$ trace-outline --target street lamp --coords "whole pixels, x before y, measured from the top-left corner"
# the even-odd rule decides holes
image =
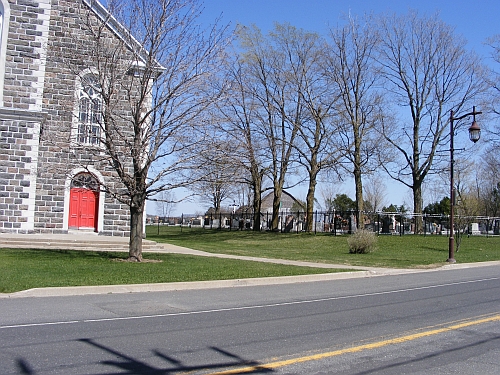
[[[452,109],[450,112],[450,156],[451,160],[450,169],[450,221],[449,254],[447,262],[453,263],[457,262],[454,258],[454,206],[455,202],[454,175],[454,128],[453,123],[456,119],[457,121],[469,116],[473,115],[473,122],[469,130],[469,137],[472,142],[475,143],[480,139],[480,134],[481,130],[475,119],[475,116],[483,112],[477,112],[474,105],[473,111],[458,117],[454,117],[454,113]]]

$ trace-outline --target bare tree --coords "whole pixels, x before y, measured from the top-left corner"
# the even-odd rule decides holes
[[[170,217],[173,210],[175,206],[176,202],[175,193],[174,195],[173,191],[167,190],[169,191],[161,191],[155,198],[155,202],[158,214],[161,217],[166,218]]]
[[[228,141],[234,145],[234,158],[230,164],[241,173],[238,182],[249,187],[251,194],[251,205],[253,213],[253,231],[260,231],[261,218],[260,214],[261,208],[262,194],[264,190],[263,181],[268,166],[266,164],[265,139],[257,126],[258,112],[260,104],[256,98],[248,81],[250,67],[237,53],[235,53],[226,59],[225,64],[226,75],[223,80],[227,81],[225,98],[217,103],[220,116],[219,124],[222,132],[226,134]]]
[[[334,201],[335,197],[339,195],[339,186],[331,183],[329,184],[325,184],[321,185],[320,189],[320,194],[322,199],[324,211],[328,212],[332,212],[335,208]]]
[[[369,179],[365,182],[363,186],[364,194],[364,199],[368,206],[366,208],[373,212],[378,212],[387,204],[386,199],[386,193],[387,195],[386,187],[381,176],[379,175],[370,175]]]
[[[480,215],[481,206],[480,202],[480,198],[474,182],[474,175],[473,173],[475,165],[474,161],[469,159],[456,160],[460,166],[457,170],[455,177],[456,195],[456,217],[454,226],[456,238],[455,251],[458,252],[460,248],[464,234],[468,233],[469,226],[474,221],[476,216]]]
[[[342,155],[334,141],[337,133],[336,124],[333,120],[334,116],[334,106],[338,96],[336,89],[329,84],[321,64],[325,57],[323,51],[328,47],[318,35],[284,24],[286,25],[276,25],[276,32],[281,47],[289,60],[288,73],[285,77],[297,93],[288,98],[298,110],[284,113],[288,116],[288,122],[298,124],[298,132],[295,145],[298,158],[297,162],[306,170],[308,186],[305,205],[307,219],[313,217],[316,189],[319,173],[328,168],[335,168]],[[305,231],[311,231],[313,226],[313,220],[306,220]]]
[[[386,139],[401,156],[385,168],[391,177],[412,189],[413,195],[413,212],[422,213],[422,185],[426,178],[442,160],[436,152],[441,145],[446,145],[450,109],[459,114],[461,110],[472,108],[473,100],[485,89],[484,81],[481,75],[482,68],[476,55],[465,51],[465,41],[454,34],[454,30],[435,15],[431,17],[421,17],[413,11],[404,16],[386,16],[378,18],[377,27],[381,33],[381,39],[379,61],[385,81],[385,86],[397,105],[406,110],[407,115],[401,120],[399,131],[393,133],[385,132]],[[419,216],[415,229],[418,234],[422,229],[422,222]]]
[[[497,152],[500,150],[500,125],[499,121],[500,119],[500,34],[498,34],[488,39],[487,43],[491,48],[491,56],[494,63],[488,73],[487,77],[487,81],[490,91],[487,97],[485,108],[491,115],[491,119],[490,121],[496,124],[485,130],[489,132],[488,136],[490,144],[492,145],[491,150]]]
[[[242,173],[239,163],[235,161],[236,151],[230,139],[223,139],[227,134],[219,134],[215,125],[212,133],[203,149],[196,149],[197,156],[193,160],[194,164],[191,170],[191,179],[193,182],[189,187],[193,194],[198,196],[206,202],[208,201],[215,210],[215,215],[219,215],[221,210],[222,203],[229,198],[234,196],[238,182]]]
[[[242,58],[247,67],[247,91],[256,102],[255,125],[265,141],[265,147],[268,153],[269,167],[265,170],[272,182],[273,188],[273,211],[271,225],[271,230],[277,230],[279,222],[279,211],[282,192],[284,188],[288,171],[291,165],[295,142],[300,126],[300,119],[302,108],[300,97],[300,88],[289,80],[287,76],[295,62],[296,56],[288,55],[285,48],[283,36],[287,33],[286,27],[276,25],[275,31],[270,33],[266,39],[256,27],[243,27],[239,29],[238,37],[243,51]]]
[[[493,68],[489,77],[488,83],[492,91],[490,106],[491,111],[496,115],[500,117],[500,71]],[[488,45],[492,48],[491,56],[494,62],[500,66],[500,34],[491,37],[488,41]]]
[[[99,124],[94,147],[87,146],[93,157],[115,174],[119,183],[104,183],[100,188],[130,208],[130,231],[129,260],[142,261],[143,214],[146,200],[163,191],[186,185],[184,171],[192,155],[185,156],[184,152],[205,136],[204,127],[206,123],[204,112],[216,100],[216,96],[210,89],[209,80],[219,69],[218,59],[225,46],[225,32],[216,26],[208,30],[201,30],[195,23],[202,9],[197,0],[109,0],[108,5],[109,12],[101,10],[99,18],[90,12],[81,17],[81,29],[86,36],[82,41],[80,30],[76,31],[72,42],[81,47],[82,54],[70,58],[71,69],[84,81],[88,79],[87,72],[92,72],[92,81],[89,85],[104,105],[94,108]],[[98,7],[98,3],[91,0],[84,0]]]
[[[489,133],[489,140],[490,144],[482,156],[479,171],[476,177],[476,188],[478,197],[481,203],[482,214],[488,216],[500,216],[500,163],[498,159],[498,154],[500,150],[500,126],[498,121],[500,120],[500,33],[488,39],[487,43],[492,48],[491,54],[494,64],[489,73],[488,78],[488,84],[490,91],[490,95],[488,95],[487,109],[491,114],[492,120],[497,123],[488,129]]]
[[[476,189],[477,195],[480,200],[482,208],[482,214],[486,216],[491,216],[495,217],[500,215],[500,162],[498,159],[498,155],[494,146],[485,152],[482,158],[478,175],[476,175]]]
[[[320,70],[321,50],[324,46],[316,34],[306,32],[287,24],[276,24],[274,30],[265,37],[255,28],[251,29],[243,27],[239,29],[239,40],[244,52],[231,63],[229,68],[232,94],[228,96],[228,105],[224,110],[227,123],[232,124],[231,132],[237,136],[244,152],[243,158],[254,194],[254,211],[256,215],[260,210],[261,193],[266,190],[263,183],[265,176],[271,181],[273,192],[273,213],[272,228],[277,229],[279,206],[286,179],[291,174],[291,166],[295,162],[304,166],[308,172],[309,186],[307,198],[307,209],[312,217],[317,174],[332,158],[333,151],[326,142],[333,133],[328,122],[332,105],[332,96]],[[254,228],[259,228],[260,215],[254,217]]]
[[[363,188],[362,175],[375,169],[380,158],[376,157],[381,144],[378,130],[381,126],[383,113],[382,108],[382,96],[377,87],[380,83],[380,75],[374,62],[374,56],[379,40],[378,34],[371,28],[369,23],[362,23],[350,18],[345,26],[330,31],[331,47],[327,49],[329,51],[326,70],[330,83],[340,95],[337,105],[339,128],[345,156],[349,165],[347,169],[354,176],[357,219],[358,228],[363,225],[362,221],[359,216],[363,209]]]

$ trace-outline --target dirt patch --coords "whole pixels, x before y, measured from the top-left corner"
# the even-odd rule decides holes
[[[128,259],[118,258],[114,258],[111,260],[117,262],[136,263],[159,263],[163,262],[163,260],[153,259],[143,259],[141,260],[143,261],[139,262],[134,259],[126,258]]]
[[[434,264],[422,265],[418,265],[414,267],[411,268],[420,269],[433,269],[438,268],[443,266],[443,264],[441,263],[438,263]]]

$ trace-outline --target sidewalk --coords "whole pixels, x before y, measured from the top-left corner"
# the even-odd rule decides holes
[[[228,280],[148,284],[139,284],[100,286],[66,287],[50,288],[37,288],[9,294],[0,294],[0,298],[38,297],[49,296],[61,296],[95,294],[126,293],[181,290],[263,285],[319,281],[406,274],[411,273],[433,272],[439,270],[477,267],[489,265],[500,265],[500,261],[493,262],[462,264],[450,264],[439,268],[427,269],[399,269],[341,265],[287,260],[210,253],[174,245],[144,240],[143,245],[143,252],[160,253],[171,253],[252,261],[308,267],[324,268],[326,273],[328,269],[351,269],[357,271],[309,275]],[[24,248],[117,251],[127,251],[129,238],[125,237],[117,237],[99,236],[93,233],[49,234],[16,234],[0,233],[0,248]]]

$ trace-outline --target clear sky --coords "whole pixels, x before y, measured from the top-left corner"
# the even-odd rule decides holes
[[[204,11],[200,21],[208,24],[221,15],[223,24],[230,23],[233,27],[237,24],[249,25],[254,24],[263,30],[270,30],[275,22],[288,22],[294,26],[325,35],[329,28],[344,23],[346,15],[361,16],[367,13],[395,13],[402,14],[407,13],[409,9],[417,10],[422,14],[430,15],[438,12],[443,21],[456,28],[457,33],[465,37],[469,43],[469,48],[476,50],[479,54],[486,57],[489,53],[487,48],[483,44],[487,38],[500,33],[500,0],[361,0],[211,0],[204,0]]]
[[[487,38],[500,33],[500,0],[346,0],[342,1],[336,0],[205,0],[203,13],[199,21],[206,25],[211,24],[220,15],[222,24],[230,24],[231,28],[238,24],[247,25],[254,24],[264,31],[272,29],[274,22],[287,22],[297,27],[310,31],[314,31],[321,35],[326,35],[328,29],[343,24],[349,14],[360,17],[367,13],[379,14],[384,13],[393,13],[402,14],[407,13],[409,9],[417,10],[422,15],[432,15],[437,12],[442,20],[455,28],[457,34],[462,35],[468,42],[468,48],[474,50],[489,63],[490,48],[484,45]],[[401,184],[388,181],[386,185],[388,189],[387,203],[401,204],[406,203],[411,204],[411,198],[406,187]],[[202,211],[202,207],[196,203],[178,203],[176,209],[177,213],[192,213]],[[354,184],[348,181],[340,189],[339,193],[345,193],[354,199]],[[305,186],[291,191],[300,199],[304,199],[307,190]],[[148,212],[153,213],[154,209],[151,203]]]

